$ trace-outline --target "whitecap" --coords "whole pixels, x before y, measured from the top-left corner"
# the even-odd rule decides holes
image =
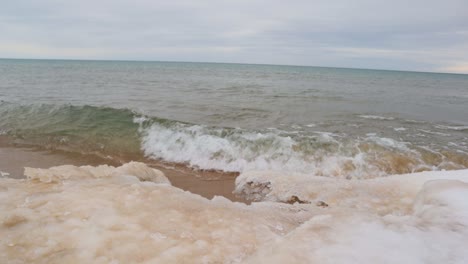
[[[365,119],[382,120],[393,120],[396,118],[392,117],[387,117],[375,115],[360,115],[358,116]]]
[[[468,126],[461,126],[463,125],[458,126],[454,126],[440,125],[435,125],[436,128],[448,130],[463,131],[468,130]]]

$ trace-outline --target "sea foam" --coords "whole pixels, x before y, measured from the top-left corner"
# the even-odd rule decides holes
[[[28,180],[0,178],[0,263],[136,263],[379,263],[466,263],[468,256],[466,245],[468,241],[468,170],[419,173],[367,180],[342,180],[301,175],[275,174],[271,172],[243,173],[237,183],[237,189],[248,189],[249,182],[269,185],[268,193],[250,205],[235,203],[219,196],[209,200],[171,186],[158,171],[139,163],[133,163],[118,167],[86,167],[63,166],[40,170],[28,169]],[[299,196],[291,204],[281,202],[290,195]],[[146,181],[148,174],[160,180]],[[291,188],[286,188],[286,182],[291,182]]]
[[[388,117],[373,115],[360,115],[358,116],[365,119],[382,120],[393,120],[396,118],[392,117]]]
[[[399,174],[426,170],[459,169],[465,168],[463,160],[456,155],[446,156],[433,150],[428,150],[404,141],[369,133],[363,137],[350,137],[345,135],[321,131],[313,131],[308,134],[294,133],[278,130],[255,131],[240,129],[217,128],[178,123],[165,124],[159,123],[144,126],[140,119],[134,121],[140,125],[141,143],[142,149],[146,157],[172,162],[186,164],[194,168],[232,172],[242,172],[254,170],[263,170],[284,171],[306,173],[323,176],[329,176],[345,178],[371,178],[394,174]]]

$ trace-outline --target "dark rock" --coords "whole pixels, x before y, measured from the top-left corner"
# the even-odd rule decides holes
[[[322,201],[317,201],[316,204],[316,206],[323,207],[324,208],[330,206],[328,204]]]
[[[299,199],[297,196],[294,195],[290,197],[287,201],[287,203],[292,204],[297,203],[304,204],[308,204],[311,202],[307,201],[304,201]]]

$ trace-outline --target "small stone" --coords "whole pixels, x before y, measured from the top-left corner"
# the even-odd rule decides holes
[[[297,203],[304,204],[308,203],[307,204],[311,202],[301,200],[296,196],[294,195],[290,197],[287,201],[287,203],[292,204]]]
[[[330,206],[328,204],[322,201],[317,201],[316,204],[316,206],[323,207],[324,208]]]

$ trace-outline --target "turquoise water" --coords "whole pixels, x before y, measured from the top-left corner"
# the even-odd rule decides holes
[[[264,169],[309,172],[324,175],[351,177],[369,177],[411,171],[464,168],[468,167],[468,75],[285,66],[200,63],[93,61],[0,60],[0,130],[15,138],[17,142],[86,153],[95,153],[127,159],[137,156],[186,164],[196,168],[235,171]]]

